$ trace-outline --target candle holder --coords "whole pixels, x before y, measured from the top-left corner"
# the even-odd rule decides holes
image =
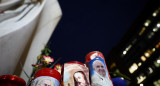
[[[59,86],[61,78],[61,75],[57,70],[49,68],[44,68],[39,70],[35,73],[34,78],[34,80],[31,86],[47,86],[45,85],[50,86]]]
[[[25,86],[26,84],[26,82],[21,78],[17,76],[11,75],[3,75],[1,76],[0,77],[0,86]]]

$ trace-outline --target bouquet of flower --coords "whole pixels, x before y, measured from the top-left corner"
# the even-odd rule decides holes
[[[56,65],[55,64],[61,59],[59,58],[54,64],[53,61],[54,63],[54,58],[49,56],[51,52],[51,50],[46,46],[45,48],[41,50],[41,54],[38,56],[37,57],[37,61],[38,59],[37,64],[32,64],[33,68],[34,73],[35,72],[40,69],[45,68],[53,68],[54,66],[54,69],[60,72],[61,68],[61,65],[60,64]]]
[[[25,73],[28,77],[30,80],[28,81],[30,81],[27,86],[30,85],[30,84],[35,77],[34,76],[38,70],[39,71],[41,69],[48,68],[53,69],[57,71],[61,74],[61,70],[62,66],[59,64],[56,63],[60,60],[60,58],[56,61],[54,61],[54,58],[50,56],[50,54],[52,51],[46,46],[45,48],[41,50],[41,54],[38,56],[37,57],[37,63],[36,64],[32,64],[33,68],[33,71],[31,77],[30,77]]]

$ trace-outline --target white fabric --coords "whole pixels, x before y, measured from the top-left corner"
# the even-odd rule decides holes
[[[20,59],[21,58],[26,58],[23,69],[28,73],[26,74],[31,75],[32,71],[32,67],[31,65],[37,61],[37,57],[41,52],[41,51],[47,43],[57,24],[61,17],[62,13],[59,5],[57,1],[58,0],[43,0],[43,1],[41,4],[31,5],[27,8],[19,15],[10,19],[4,21],[0,23],[0,64],[1,62],[0,69],[0,75],[11,74],[13,74],[15,70],[21,69],[19,65],[19,67],[16,67],[18,63]],[[25,72],[21,72],[20,77],[24,79],[26,81],[28,81],[28,79],[24,73]],[[25,49],[29,47],[29,51]],[[24,55],[24,53],[27,53],[27,56]],[[21,57],[22,56],[23,56],[25,57]]]
[[[3,65],[0,65],[0,75],[9,74],[13,74],[13,73],[18,62],[29,40],[32,34],[34,29],[35,29],[37,23],[38,17],[40,14],[41,9],[42,11],[42,6],[41,8],[40,4],[36,4],[33,9],[32,9],[24,18],[20,17],[24,15],[23,13],[18,16],[14,18],[12,18],[1,23],[0,24],[0,55],[1,55],[0,58],[1,58],[0,63]],[[19,18],[23,18],[22,19],[19,20]]]
[[[7,1],[3,0],[2,1],[0,4],[0,10],[5,10],[14,6],[22,2],[22,0],[5,0]]]
[[[26,4],[23,5],[14,10],[8,10],[3,12],[5,13],[1,13],[0,16],[0,22],[4,21],[11,18],[16,16],[22,12],[23,12],[24,9],[27,8],[28,5]]]
[[[91,82],[92,86],[113,86],[111,81],[112,80],[108,79],[108,77],[104,76],[106,77],[103,77],[96,72],[95,72],[93,76],[91,77],[92,83]]]
[[[24,69],[27,73],[27,74],[31,75],[32,71],[32,67],[33,68],[31,65],[37,62],[37,57],[41,52],[41,51],[47,43],[55,28],[57,24],[60,19],[62,14],[61,9],[57,0],[47,0],[47,1],[41,14],[40,21],[36,32],[32,42],[31,46],[29,50],[29,52],[27,56],[27,58],[24,65]],[[28,79],[24,73],[25,72],[21,72],[21,77],[27,81]]]

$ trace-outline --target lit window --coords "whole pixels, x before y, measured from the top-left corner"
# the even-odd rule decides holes
[[[155,62],[154,60],[154,64],[156,67],[160,67],[160,58],[158,58]]]
[[[139,61],[138,66],[141,66],[143,64],[140,62]]]
[[[156,13],[151,14],[155,17],[156,15],[157,17],[157,13]]]
[[[131,73],[135,72],[138,68],[138,65],[135,63],[134,62],[130,68],[129,69],[130,74]]]
[[[160,59],[159,60],[158,58],[157,63],[160,64]]]
[[[160,86],[160,78],[157,82],[159,83]]]
[[[139,33],[139,35],[142,35],[146,29],[146,27],[143,27]]]
[[[140,86],[145,86],[142,84],[140,84]]]
[[[152,48],[152,52],[155,52],[156,49],[154,48]]]
[[[157,32],[158,30],[158,28],[153,28],[153,32]]]
[[[143,54],[147,57],[151,57],[149,56],[153,53],[152,50],[149,49]]]
[[[150,25],[149,24],[152,22],[150,20],[146,20],[146,22],[144,24],[146,27]]]
[[[160,23],[159,24],[158,22],[157,27],[160,27]]]
[[[147,52],[146,52],[143,54],[147,57],[150,57],[150,54]]]
[[[155,47],[158,49],[160,47],[159,42],[158,45],[157,43]]]
[[[132,46],[131,44],[123,51],[123,55],[127,54],[127,50],[128,52],[129,50]]]
[[[160,79],[158,80],[153,82],[154,86],[160,86]]]
[[[128,51],[123,51],[124,56],[127,52]]]
[[[157,9],[152,15],[152,16],[156,17],[159,12]]]
[[[153,82],[154,86],[157,86],[157,81],[155,81]]]
[[[131,45],[130,45],[124,50],[129,51],[129,49],[133,46]]]
[[[138,77],[137,78],[137,83],[139,84],[145,80],[146,78],[146,76],[142,74]]]
[[[147,69],[149,70],[149,74],[153,73],[153,69],[150,67]]]
[[[143,62],[147,60],[146,59],[145,56],[141,56],[141,59]]]

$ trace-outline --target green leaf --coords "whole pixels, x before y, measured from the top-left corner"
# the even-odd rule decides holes
[[[41,57],[41,55],[37,56],[37,57],[38,61]]]
[[[42,49],[41,52],[43,53],[45,50],[46,49]]]
[[[52,52],[49,48],[48,52],[51,53]]]
[[[46,53],[46,56],[49,56],[49,53]]]

